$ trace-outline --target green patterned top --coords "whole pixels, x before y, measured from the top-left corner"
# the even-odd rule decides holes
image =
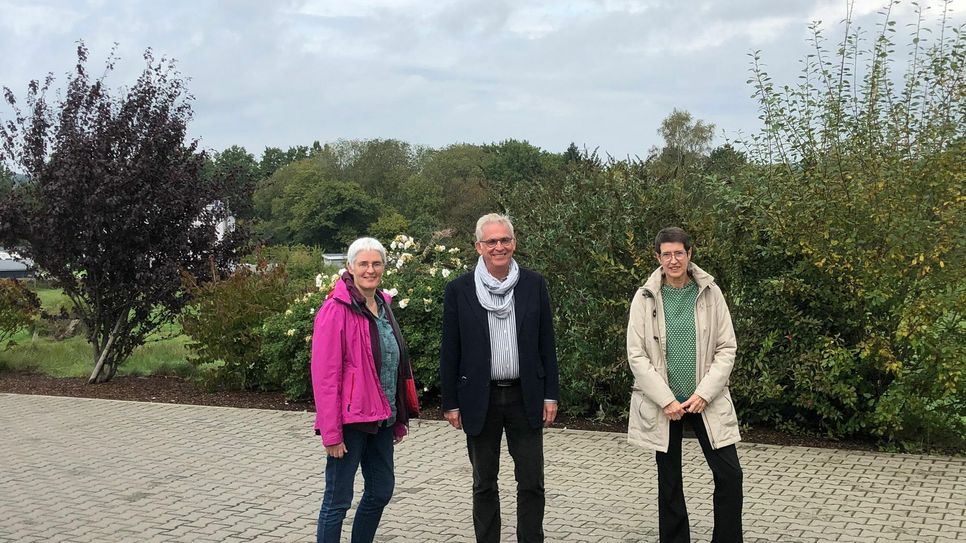
[[[666,338],[666,352],[669,384],[677,400],[682,402],[690,398],[696,388],[696,334],[695,309],[698,287],[691,279],[684,287],[678,289],[664,283],[661,288],[665,316]]]

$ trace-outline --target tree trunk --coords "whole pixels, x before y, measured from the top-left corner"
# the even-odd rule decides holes
[[[105,383],[112,379],[116,372],[117,368],[117,362],[115,358],[111,356],[112,347],[118,332],[127,314],[123,314],[119,318],[108,337],[103,349],[98,353],[95,346],[94,357],[95,355],[95,366],[87,384]],[[109,356],[111,361],[108,363]]]

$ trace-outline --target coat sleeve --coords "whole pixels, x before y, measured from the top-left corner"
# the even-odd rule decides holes
[[[714,319],[712,324],[715,328],[711,331],[714,350],[710,368],[697,387],[695,392],[709,403],[716,398],[728,384],[735,360],[737,345],[730,311],[718,285],[713,285],[710,289],[711,300],[709,301],[713,306],[710,312]]]
[[[315,319],[312,338],[311,375],[314,397],[317,415],[316,426],[320,431],[323,444],[329,446],[343,442],[342,427],[342,383],[345,340],[346,310],[341,304],[333,300],[328,300],[320,310]]]
[[[461,349],[461,343],[459,331],[458,292],[456,287],[457,281],[451,281],[446,287],[444,295],[443,310],[442,335],[440,349],[440,382],[442,402],[442,409],[445,411],[459,408],[457,397],[457,383],[459,376]]]
[[[546,278],[540,277],[540,312],[539,335],[539,351],[545,374],[544,395],[545,400],[559,400],[560,396],[559,389],[559,369],[555,346],[555,337],[553,327],[553,318]]]
[[[627,352],[628,362],[636,384],[648,399],[662,408],[673,402],[676,398],[667,383],[652,363],[647,347],[649,338],[646,337],[646,322],[648,318],[648,298],[644,295],[642,290],[638,290],[632,301],[627,332]]]

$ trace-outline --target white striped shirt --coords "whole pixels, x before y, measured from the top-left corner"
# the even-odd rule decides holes
[[[516,379],[520,377],[519,362],[519,353],[517,339],[517,329],[515,315],[515,299],[510,303],[510,315],[504,319],[498,318],[493,312],[487,311],[489,331],[489,338],[491,353],[491,369],[490,374],[492,380]],[[494,305],[501,305],[506,298],[487,291]],[[506,292],[506,296],[513,296],[513,291]]]

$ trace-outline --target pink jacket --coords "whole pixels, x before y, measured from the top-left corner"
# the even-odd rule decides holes
[[[368,318],[353,309],[350,294],[344,282],[339,280],[333,292],[320,309],[315,319],[312,340],[311,374],[316,410],[315,429],[319,431],[324,445],[330,446],[343,442],[342,428],[344,424],[385,420],[391,416],[390,406],[381,386],[374,360]],[[406,435],[405,424],[397,423],[394,427],[395,436]],[[382,292],[384,298],[387,303],[392,300],[388,293]]]

